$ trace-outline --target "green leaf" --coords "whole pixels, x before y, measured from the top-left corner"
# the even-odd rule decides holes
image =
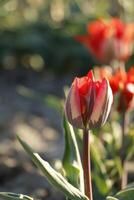
[[[0,199],[5,200],[35,200],[33,198],[26,195],[21,194],[17,194],[8,192],[0,192]]]
[[[132,188],[125,189],[117,193],[117,194],[114,196],[120,200],[134,200],[134,187]]]
[[[103,158],[103,156],[102,156],[104,153],[102,144],[101,144],[99,139],[94,135],[91,135],[92,138],[91,139],[92,143],[91,141],[91,152],[92,160],[94,164],[94,169],[93,178],[95,182],[97,187],[102,194],[106,194],[110,191],[112,184],[112,183],[108,176],[105,165]],[[99,147],[101,147],[101,151],[100,152],[100,148],[96,148],[96,144]]]
[[[87,200],[89,199],[76,188],[69,183],[61,174],[57,172],[51,167],[49,163],[44,160],[36,153],[34,153],[30,146],[28,144],[18,137],[18,139],[20,143],[28,154],[35,164],[42,172],[43,174],[53,186],[65,194],[69,199],[74,200]]]
[[[110,200],[134,200],[134,188],[128,188],[126,189],[125,189],[117,193],[114,197],[109,196],[105,199]]]
[[[124,159],[129,160],[131,160],[132,156],[133,158],[134,152],[134,129],[130,130],[129,130],[128,134],[125,141],[126,141],[126,151],[125,149],[126,158]]]
[[[116,198],[111,196],[109,196],[105,199],[108,200],[120,200]]]
[[[74,186],[78,188],[83,192],[84,192],[84,185],[83,174],[83,170],[80,155],[77,142],[76,139],[73,127],[69,124],[65,116],[64,116],[63,120],[63,124],[65,137],[65,149],[63,159],[63,166],[65,171],[65,175],[69,182]]]

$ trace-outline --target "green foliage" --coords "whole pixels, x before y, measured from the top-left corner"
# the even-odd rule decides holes
[[[104,195],[108,194],[108,193],[110,190],[112,185],[112,181],[109,178],[106,167],[104,157],[105,153],[106,154],[105,150],[102,145],[100,141],[95,135],[90,136],[92,137],[91,148],[91,153],[92,161],[94,166],[93,173],[93,179],[95,182],[97,187],[101,194],[102,193]],[[96,144],[97,146],[99,148],[96,148]],[[99,149],[102,148],[102,151]]]
[[[125,189],[117,193],[114,197],[109,197],[111,196],[107,197],[107,200],[134,200],[134,188],[128,188],[130,189]]]
[[[72,185],[59,173],[54,170],[49,164],[49,163],[44,160],[36,153],[34,153],[30,146],[25,142],[18,137],[18,139],[20,143],[24,149],[28,154],[35,164],[42,172],[43,174],[53,186],[65,194],[66,196],[67,197],[72,200],[88,200],[88,198],[76,188]]]
[[[0,200],[2,197],[2,200],[35,200],[33,198],[26,195],[21,194],[17,194],[9,192],[0,192]]]
[[[73,128],[68,122],[65,116],[64,115],[63,122],[64,131],[65,145],[65,149],[63,159],[63,166],[65,173],[66,176],[69,182],[73,185],[78,188],[83,192],[84,192],[84,185],[83,174],[83,170],[80,155],[76,139],[75,134]]]
[[[105,199],[108,200],[118,200],[118,199],[114,197],[109,196]]]
[[[126,189],[119,192],[115,195],[116,198],[120,200],[134,200],[134,188],[128,188],[130,189]]]

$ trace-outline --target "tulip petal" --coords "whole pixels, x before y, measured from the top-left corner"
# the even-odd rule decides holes
[[[106,121],[110,112],[113,101],[113,95],[110,85],[109,87],[109,83],[106,79],[107,83],[107,96],[106,103],[103,114],[102,121],[102,125],[105,124]]]
[[[87,97],[87,106],[88,114],[88,118],[89,120],[92,113],[93,109],[96,96],[95,87],[95,86],[94,82],[90,82],[90,85]]]
[[[87,75],[89,79],[91,79],[93,82],[95,79],[93,73],[93,72],[94,71],[90,70]]]
[[[112,101],[112,92],[108,82],[106,79],[103,79],[102,84],[101,82],[100,87],[97,95],[96,98],[92,113],[90,119],[89,124],[90,128],[98,125],[99,126],[103,125],[105,122],[107,118],[111,107]]]
[[[79,78],[75,78],[75,79],[70,89],[67,100],[66,99],[66,104],[64,105],[66,105],[65,109],[68,120],[72,125],[79,128],[83,128],[83,122],[81,112],[80,100],[78,88],[78,81],[77,79]]]

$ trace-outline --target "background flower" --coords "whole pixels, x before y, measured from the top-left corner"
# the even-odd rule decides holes
[[[86,35],[76,36],[76,40],[77,40],[85,45],[98,60],[105,63],[109,63],[113,60],[126,61],[130,56],[132,52],[132,41],[134,37],[134,24],[127,24],[123,23],[120,19],[116,18],[112,18],[111,20],[107,21],[102,19],[92,22],[87,25],[87,33]]]
[[[94,71],[96,76],[102,78],[102,77],[106,77],[109,81],[112,91],[114,95],[119,94],[118,105],[118,110],[121,111],[129,109],[132,109],[134,105],[133,98],[134,100],[134,69],[133,65],[127,72],[123,69],[122,68],[118,68],[113,74],[111,69],[108,65],[107,67],[101,67],[103,68],[95,67]]]

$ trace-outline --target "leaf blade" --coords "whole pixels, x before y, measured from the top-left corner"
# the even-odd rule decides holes
[[[47,161],[43,160],[37,153],[34,153],[32,149],[28,144],[18,137],[17,137],[20,143],[24,149],[28,154],[31,158],[35,164],[43,173],[43,174],[48,180],[51,184],[59,190],[63,192],[66,196],[73,200],[87,200],[89,199],[76,188],[69,183],[62,175],[54,170]]]
[[[114,196],[120,200],[134,200],[134,188],[129,188],[125,189],[117,193],[117,194]]]
[[[77,187],[84,193],[84,185],[83,170],[80,155],[78,146],[74,131],[74,130],[71,124],[69,124],[64,114],[63,123],[65,139],[65,149],[63,159],[63,166],[66,173],[66,176],[70,183]]]
[[[35,200],[33,198],[26,195],[13,193],[9,192],[0,192],[0,198],[2,198],[4,200]]]

